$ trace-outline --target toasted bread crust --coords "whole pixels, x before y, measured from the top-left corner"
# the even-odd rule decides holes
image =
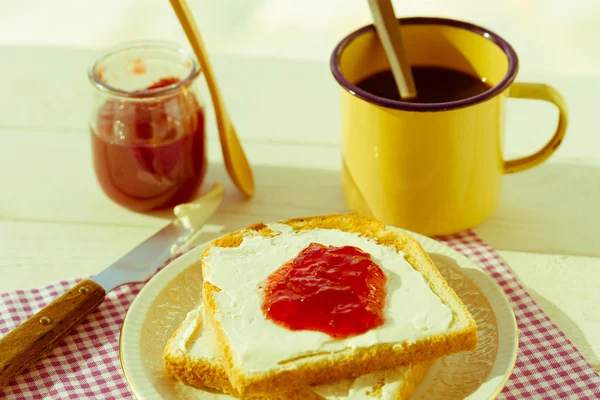
[[[414,343],[379,344],[365,348],[348,349],[323,356],[313,356],[281,365],[274,365],[270,371],[258,373],[248,372],[234,362],[226,334],[218,320],[213,317],[218,311],[214,293],[220,291],[218,287],[205,280],[204,285],[204,299],[231,384],[241,395],[261,395],[299,389],[311,385],[329,383],[362,375],[380,370],[394,368],[401,365],[421,363],[464,350],[474,349],[477,344],[477,330],[475,322],[465,306],[441,275],[419,243],[411,236],[402,231],[388,228],[381,222],[370,218],[346,214],[301,218],[297,218],[279,222],[290,226],[297,231],[315,229],[337,229],[372,239],[384,245],[393,246],[404,253],[406,259],[414,269],[422,274],[435,294],[453,311],[453,320],[448,333],[418,340]],[[263,224],[256,224],[244,230],[232,233],[212,243],[204,252],[203,257],[209,252],[211,247],[236,247],[240,245],[245,234],[262,234],[266,236],[275,234]]]
[[[219,390],[227,394],[234,394],[235,392],[231,386],[226,371],[222,368],[215,368],[215,364],[206,359],[201,359],[187,355],[183,356],[174,355],[170,350],[175,339],[180,333],[183,327],[183,322],[168,341],[163,354],[163,361],[167,374],[188,385],[200,388],[207,388]]]
[[[259,222],[249,226],[243,230],[234,232],[220,238],[214,240],[211,244],[211,246],[218,247],[238,247],[242,242],[244,235],[251,231],[255,233],[266,237],[275,235],[276,234],[263,223]]]
[[[401,386],[396,396],[395,400],[406,400],[410,399],[418,386],[424,378],[427,373],[435,361],[430,361],[425,363],[414,365],[412,367],[405,377],[405,384]]]
[[[237,394],[229,382],[226,372],[223,368],[217,368],[209,362],[191,357],[180,358],[166,353],[163,358],[165,369],[169,375],[187,385],[202,389],[207,388],[217,390],[230,395],[236,396]]]

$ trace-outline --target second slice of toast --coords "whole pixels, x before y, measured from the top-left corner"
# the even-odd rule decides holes
[[[257,224],[214,241],[203,254],[204,300],[231,384],[237,393],[244,395],[266,395],[353,378],[376,371],[425,362],[456,352],[475,348],[477,343],[476,324],[463,303],[448,285],[418,242],[409,235],[373,219],[351,215],[330,215],[289,220],[269,225]],[[386,276],[385,323],[364,333],[343,339],[336,339],[322,332],[303,330],[290,330],[265,318],[261,309],[263,297],[261,289],[271,273],[296,256],[311,243],[319,243],[325,246],[354,246],[369,254]]]
[[[241,397],[231,385],[227,377],[226,370],[217,348],[217,344],[211,324],[204,319],[204,308],[201,304],[198,309],[189,312],[179,328],[168,342],[164,352],[165,367],[168,373],[184,384],[202,389],[208,388],[236,397]],[[400,367],[390,370],[376,372],[350,380],[306,388],[264,397],[252,397],[253,400],[267,399],[274,400],[362,400],[370,399],[385,400],[408,400],[431,366],[429,362],[417,365]]]

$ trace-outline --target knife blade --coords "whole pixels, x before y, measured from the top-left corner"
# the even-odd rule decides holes
[[[172,247],[180,242],[185,242],[185,234],[198,231],[215,212],[222,200],[223,188],[220,184],[215,184],[209,192],[194,202],[175,207],[178,218],[170,223],[91,279],[81,281],[18,327],[0,339],[0,390],[23,369],[56,346],[65,335],[103,302],[107,293],[123,284],[147,281],[172,255]],[[190,215],[183,218],[186,210]]]
[[[177,226],[173,221],[159,231],[136,247],[124,256],[96,275],[92,280],[101,286],[106,293],[123,284],[134,282],[143,282],[162,266],[171,256],[171,247],[177,240],[177,239],[188,231],[183,226]]]

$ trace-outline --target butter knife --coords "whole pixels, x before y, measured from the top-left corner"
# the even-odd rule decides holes
[[[4,387],[21,371],[52,349],[80,322],[103,302],[107,293],[116,288],[127,283],[144,282],[154,274],[171,256],[171,247],[182,248],[182,238],[199,229],[215,212],[222,200],[223,187],[216,183],[210,191],[195,202],[177,206],[175,211],[178,218],[166,226],[91,279],[81,281],[40,311],[0,339],[0,390]],[[182,218],[185,211],[189,212]]]

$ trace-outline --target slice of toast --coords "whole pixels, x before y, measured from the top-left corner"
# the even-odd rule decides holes
[[[387,226],[374,219],[352,215],[330,215],[295,219],[267,225],[260,223],[213,241],[203,254],[204,301],[231,384],[242,395],[265,395],[299,389],[311,385],[330,383],[408,364],[418,364],[460,351],[474,349],[477,343],[477,330],[475,322],[465,306],[443,278],[419,243],[407,233]],[[292,331],[265,318],[261,308],[263,298],[262,287],[270,274],[295,257],[312,242],[329,246],[354,246],[368,253],[385,274],[387,295],[384,310],[385,323],[365,333],[343,339],[336,339],[322,332],[303,330]]]
[[[165,368],[169,374],[184,384],[202,389],[207,388],[219,391],[235,397],[241,397],[230,384],[222,359],[218,353],[216,340],[211,324],[204,319],[203,305],[189,313],[183,323],[168,342],[164,354]],[[393,370],[372,373],[355,379],[324,385],[305,388],[303,390],[277,394],[262,399],[294,400],[299,399],[314,400],[364,400],[368,399],[387,400],[408,400],[430,367],[430,362],[413,366],[399,367]],[[262,397],[251,397],[257,400]]]

